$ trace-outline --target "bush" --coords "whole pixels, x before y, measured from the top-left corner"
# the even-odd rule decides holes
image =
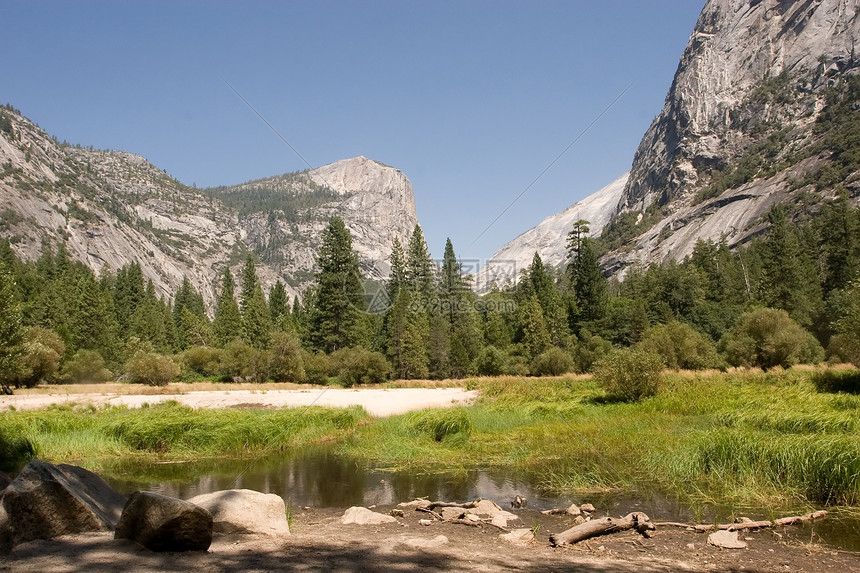
[[[582,373],[591,372],[598,361],[611,352],[613,348],[610,342],[597,335],[592,335],[587,331],[583,330],[580,334],[579,340],[573,351],[574,364],[577,372]]]
[[[825,370],[817,372],[812,376],[812,380],[818,391],[834,393],[839,392],[845,392],[855,394],[860,394],[860,371],[854,370]]]
[[[138,352],[125,364],[124,369],[125,373],[129,376],[130,381],[136,383],[141,383],[152,386],[163,386],[180,374],[180,368],[170,357],[152,352]]]
[[[532,361],[531,370],[532,374],[538,376],[559,376],[572,370],[573,366],[573,359],[568,353],[557,347],[553,347],[539,355]]]
[[[599,361],[595,366],[594,372],[596,380],[607,393],[614,398],[625,401],[636,401],[656,394],[662,382],[663,359],[659,356],[636,348],[614,350]]]
[[[301,358],[305,373],[305,380],[307,383],[323,385],[327,384],[329,379],[329,373],[331,369],[331,362],[328,356],[322,353],[313,353],[305,350],[301,350]]]
[[[666,367],[674,370],[683,369],[696,370],[712,368],[724,368],[725,364],[712,343],[703,335],[687,324],[676,321],[672,321],[666,324],[656,325],[646,330],[637,346],[644,351],[658,355],[662,358]]]
[[[790,318],[786,311],[768,308],[758,308],[742,314],[730,331],[719,343],[731,365],[738,366],[769,368],[779,366],[786,368],[798,363],[816,363],[823,359],[824,351],[812,335]]]
[[[203,376],[213,376],[221,373],[221,362],[223,351],[214,347],[194,346],[186,350],[179,355],[180,362],[190,371]]]
[[[269,349],[271,358],[270,373],[271,378],[278,383],[282,381],[300,383],[304,382],[306,378],[305,370],[303,365],[301,347],[298,339],[294,336],[284,332],[276,332],[272,334]]]
[[[268,377],[270,356],[268,351],[256,349],[241,341],[236,340],[227,344],[223,351],[221,362],[221,372],[226,375],[232,377],[234,381],[241,379],[247,379],[259,383],[265,382]]]
[[[505,352],[491,345],[482,349],[475,361],[475,370],[479,375],[488,376],[496,376],[504,374],[508,371],[508,358]]]
[[[382,353],[367,350],[359,347],[341,349],[331,354],[332,369],[342,385],[348,387],[363,384],[381,383],[389,379],[391,371],[391,365]]]
[[[36,327],[26,328],[23,335],[23,355],[19,357],[19,364],[17,376],[15,383],[16,387],[34,387],[41,381],[51,378],[57,372],[61,358],[65,351],[65,345],[59,335],[52,330]]]
[[[105,361],[97,351],[89,350],[79,350],[63,367],[61,374],[62,381],[69,383],[82,383],[89,382],[100,383],[110,380],[113,376],[111,372],[105,368]]]

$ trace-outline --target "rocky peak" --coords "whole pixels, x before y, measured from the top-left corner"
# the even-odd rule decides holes
[[[663,109],[645,134],[635,154],[630,176],[620,205],[622,209],[644,210],[654,203],[664,206],[688,196],[705,182],[704,173],[713,168],[718,168],[749,145],[751,140],[737,129],[735,113],[754,88],[767,78],[775,78],[784,72],[794,79],[815,75],[825,77],[830,69],[843,69],[855,65],[855,44],[860,37],[859,1],[854,0],[709,0],[703,10],[682,56]],[[778,118],[784,122],[792,122],[791,116]],[[759,113],[768,114],[766,105]]]

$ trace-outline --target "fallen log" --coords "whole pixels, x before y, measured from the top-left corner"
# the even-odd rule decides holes
[[[701,524],[697,525],[684,523],[672,522],[657,522],[652,525],[667,527],[679,527],[698,532],[708,532],[718,530],[736,531],[754,529],[777,527],[792,525],[798,525],[826,517],[828,513],[826,510],[819,510],[805,515],[780,518],[774,521],[766,520],[753,521],[747,518],[739,518],[740,522],[725,524]]]
[[[575,504],[571,504],[568,508],[556,508],[548,510],[541,511],[542,514],[547,515],[555,515],[562,514],[574,516],[578,516],[582,514],[582,512],[579,507]]]
[[[576,543],[594,537],[632,529],[647,537],[647,532],[654,529],[654,525],[646,514],[641,512],[633,512],[622,518],[606,517],[589,521],[559,533],[550,536],[550,543],[554,546],[558,546]]]

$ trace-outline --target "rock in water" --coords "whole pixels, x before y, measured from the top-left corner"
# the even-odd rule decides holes
[[[236,489],[216,492],[192,497],[188,502],[204,508],[213,516],[213,532],[228,534],[263,534],[273,536],[282,536],[291,535],[286,517],[286,509],[284,501],[280,496],[244,489]]]
[[[49,539],[58,536],[93,531],[109,531],[115,528],[126,499],[113,489],[97,475],[82,468],[69,465],[55,465],[36,460],[29,463],[3,492],[3,496],[0,500],[6,518],[0,517],[0,537],[11,538],[11,546],[35,539]]]
[[[341,519],[341,524],[376,525],[386,523],[396,523],[397,521],[394,517],[375,512],[363,507],[350,507],[344,514]]]
[[[206,551],[212,542],[213,522],[212,515],[206,510],[189,502],[150,492],[137,491],[130,496],[116,527],[115,539],[131,539],[153,551]]]

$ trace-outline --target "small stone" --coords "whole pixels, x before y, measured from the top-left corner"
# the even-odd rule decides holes
[[[591,504],[590,503],[587,503],[580,505],[579,508],[582,512],[592,513],[592,512],[596,511],[595,507]]]
[[[390,515],[394,517],[404,517],[405,514],[404,514],[403,510],[394,508],[390,511]]]
[[[693,550],[695,549],[695,545],[692,543],[687,543],[686,546],[689,549]]]
[[[566,510],[566,514],[572,516],[579,516],[583,513],[582,512],[581,508],[579,507],[574,503],[573,502]]]
[[[422,526],[430,526],[432,523],[433,522],[429,519],[422,519],[417,523]]]
[[[508,533],[499,535],[501,538],[506,541],[515,545],[526,545],[534,540],[532,529],[522,528],[520,529],[515,529]]]

